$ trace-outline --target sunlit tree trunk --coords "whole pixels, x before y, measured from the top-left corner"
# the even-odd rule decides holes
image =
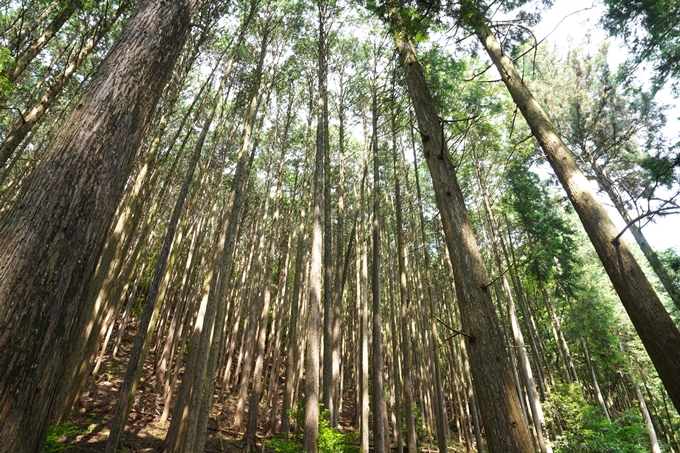
[[[524,83],[490,29],[486,25],[475,5],[471,5],[471,15],[478,19],[474,30],[498,70],[511,95],[539,143],[574,207],[639,336],[676,408],[680,408],[680,341],[680,332],[667,312],[627,246],[619,237],[618,231],[601,203],[597,198],[589,182],[577,165],[572,153],[566,146],[546,115]]]
[[[14,82],[23,72],[26,68],[41,51],[59,31],[75,12],[77,8],[78,2],[74,0],[65,1],[62,8],[42,32],[32,40],[32,42],[16,57],[14,67],[8,69],[4,74],[10,82]]]

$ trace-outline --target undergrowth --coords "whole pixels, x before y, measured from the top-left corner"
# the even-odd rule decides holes
[[[357,445],[357,440],[358,434],[353,432],[343,434],[336,428],[330,428],[327,419],[329,411],[325,410],[320,413],[319,420],[318,449],[319,453],[358,453],[359,449]],[[283,434],[268,440],[264,441],[267,446],[273,449],[278,453],[303,453],[303,438],[300,430],[296,430],[286,438]],[[296,426],[302,426],[304,412],[299,402],[298,407],[288,411],[291,420],[295,421]]]

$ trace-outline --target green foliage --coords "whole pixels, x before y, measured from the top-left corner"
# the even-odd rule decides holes
[[[577,384],[560,386],[549,396],[546,403],[548,428],[555,432],[555,427],[558,422],[562,425],[563,431],[557,438],[554,451],[558,453],[641,453],[647,450],[646,431],[641,417],[632,409],[614,420],[608,421],[599,407],[589,405],[584,401]]]
[[[319,417],[318,449],[319,453],[356,453],[360,450],[357,445],[357,433],[342,433],[336,428],[329,427],[327,419],[328,411],[322,411]],[[293,436],[286,438],[282,436],[275,437],[264,441],[265,445],[273,449],[278,453],[303,453],[302,443],[303,439],[300,433],[296,432]],[[304,415],[301,402],[298,402],[297,408],[288,410],[289,417],[296,422],[297,426],[302,426]]]
[[[645,61],[652,62],[656,71],[655,84],[658,88],[670,77],[677,78],[680,72],[680,3],[673,1],[641,0],[605,0],[606,11],[602,21],[604,26],[611,35],[623,37],[633,55],[633,68]]]
[[[264,440],[264,444],[268,447],[273,449],[276,453],[302,453],[302,446],[291,438],[286,438],[281,436],[281,435],[270,439]]]
[[[74,436],[82,433],[82,430],[75,426],[64,423],[63,424],[50,427],[45,445],[43,449],[43,453],[51,453],[62,452],[73,447],[64,445],[60,441],[65,437]]]
[[[659,258],[668,271],[669,275],[671,276],[672,282],[676,287],[680,287],[680,254],[676,250],[672,248],[668,248],[659,254]]]
[[[11,68],[16,65],[11,55],[10,50],[6,47],[0,47],[0,95],[1,95],[10,91],[13,89],[13,85],[7,78],[4,74],[6,70]]]
[[[319,421],[319,426],[318,447],[320,453],[352,453],[360,451],[357,446],[352,443],[356,438],[355,433],[347,434],[340,433],[338,429],[329,427],[327,419],[329,411],[325,410],[320,414]]]

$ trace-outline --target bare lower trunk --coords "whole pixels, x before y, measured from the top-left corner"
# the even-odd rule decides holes
[[[0,228],[0,280],[2,284],[0,309],[0,370],[4,370],[0,386],[0,407],[4,407],[0,421],[0,451],[18,453],[39,450],[54,416],[62,411],[67,395],[59,391],[72,379],[73,369],[66,367],[67,357],[83,345],[73,341],[83,331],[93,307],[81,303],[105,241],[107,232],[129,175],[152,111],[168,78],[190,27],[191,19],[198,5],[198,0],[171,2],[148,0],[141,3],[113,46],[90,86],[46,151],[44,156]]]
[[[510,60],[503,52],[498,41],[481,19],[476,27],[477,36],[499,71],[509,91],[539,143],[574,207],[639,336],[676,408],[680,407],[680,332],[668,314],[625,243],[618,236],[618,231],[592,189],[590,183],[578,167],[571,152],[566,146],[546,115],[524,83]]]
[[[413,46],[396,33],[395,40],[418,121],[418,126],[423,142],[423,150],[433,181],[433,185],[452,262],[461,315],[461,328],[465,333],[472,374],[490,449],[494,451],[515,452],[533,452],[532,440],[514,388],[508,362],[498,327],[479,250],[459,185],[454,167],[443,138],[443,130],[420,63],[417,59]],[[400,19],[394,9],[390,15],[393,25],[398,27]]]
[[[652,420],[651,416],[641,391],[639,386],[636,381],[633,381],[633,384],[638,401],[641,413],[642,413],[648,432],[648,436],[652,453],[662,453],[658,442],[656,432]]]

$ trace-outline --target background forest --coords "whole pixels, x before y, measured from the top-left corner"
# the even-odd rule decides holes
[[[678,222],[680,186],[680,142],[664,94],[677,88],[680,54],[680,7],[677,2],[606,0],[600,25],[627,46],[629,58],[617,68],[608,63],[609,42],[595,43],[587,35],[552,47],[531,31],[551,4],[510,0],[316,0],[236,0],[232,2],[193,0],[0,0],[0,452],[323,452],[680,452],[680,250],[654,250],[644,236],[651,221]]]

